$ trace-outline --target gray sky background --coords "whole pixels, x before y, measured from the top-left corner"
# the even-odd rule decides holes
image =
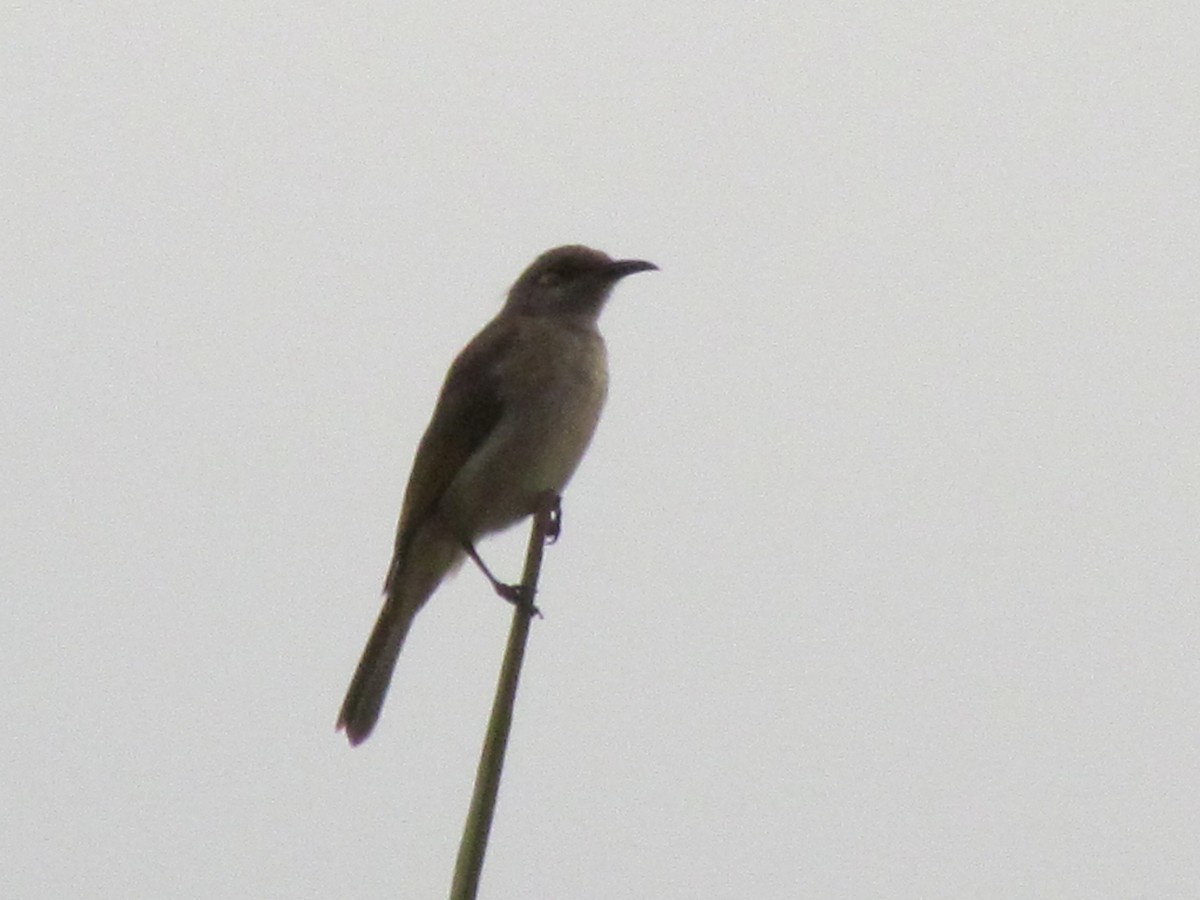
[[[663,270],[622,283],[604,318],[613,379],[602,429],[566,498],[564,539],[550,550],[482,892],[484,897],[1193,898],[1200,895],[1200,657],[1196,263],[1200,232],[1200,25],[1191,5],[871,4],[511,3],[349,4],[46,5],[0,13],[0,253],[2,429],[0,891],[5,897],[348,898],[445,896],[510,614],[471,570],[446,585],[415,624],[376,735],[354,752],[332,726],[375,613],[409,463],[449,360],[497,308],[509,283],[540,250],[571,241],[656,261]],[[526,533],[523,528],[483,547],[494,568],[516,577]]]

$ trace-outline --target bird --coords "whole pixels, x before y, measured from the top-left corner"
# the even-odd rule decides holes
[[[627,275],[659,268],[643,259],[617,259],[583,245],[565,245],[541,253],[514,282],[500,311],[465,347],[450,366],[429,423],[417,449],[401,507],[393,553],[383,587],[384,602],[347,691],[337,722],[353,747],[368,738],[377,723],[400,652],[414,618],[444,578],[471,557],[501,596],[517,601],[519,589],[499,582],[482,562],[474,546],[481,537],[506,529],[534,513],[545,496],[559,496],[576,470],[594,434],[607,393],[606,346],[596,323],[615,285]]]

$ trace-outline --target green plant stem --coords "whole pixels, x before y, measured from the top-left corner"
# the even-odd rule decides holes
[[[521,585],[525,602],[516,602],[506,649],[498,681],[496,694],[483,745],[471,802],[458,854],[449,900],[475,900],[495,807],[513,714],[516,693],[531,621],[536,611],[534,601],[544,550],[558,498],[550,495],[541,505],[533,521]]]

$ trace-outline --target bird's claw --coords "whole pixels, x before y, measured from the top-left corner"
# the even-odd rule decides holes
[[[518,584],[511,585],[498,582],[495,586],[496,591],[499,596],[513,605],[527,610],[532,617],[543,618],[541,611],[533,602],[533,597],[535,592],[526,590],[525,586]]]
[[[545,498],[542,512],[543,520],[543,533],[547,544],[554,544],[561,536],[562,519],[561,497],[555,492]]]

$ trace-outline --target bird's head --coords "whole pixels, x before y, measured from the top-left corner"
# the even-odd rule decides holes
[[[580,245],[567,245],[546,251],[527,268],[512,286],[505,306],[505,310],[530,315],[548,315],[597,316],[615,283],[627,275],[659,268],[652,263],[641,260],[614,260],[605,253]]]

